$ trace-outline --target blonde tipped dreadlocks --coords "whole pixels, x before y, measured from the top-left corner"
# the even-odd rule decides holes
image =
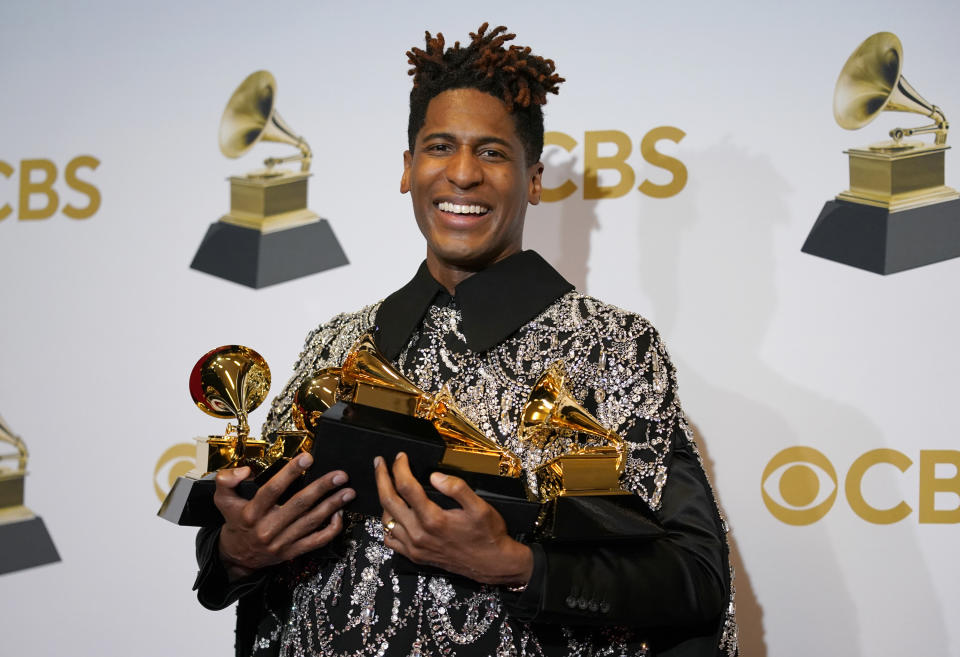
[[[555,73],[554,61],[533,55],[530,48],[513,45],[504,48],[505,43],[515,38],[503,25],[487,33],[488,23],[483,23],[477,32],[470,34],[471,42],[463,48],[458,40],[452,48],[447,48],[442,33],[432,36],[429,31],[425,33],[426,49],[412,48],[406,54],[412,67],[408,73],[413,76],[413,88],[410,95],[410,113],[408,125],[409,149],[414,150],[416,136],[425,121],[427,107],[432,98],[448,89],[471,88],[490,94],[503,101],[515,120],[518,136],[524,145],[527,163],[531,164],[539,160],[543,146],[543,120],[542,107],[546,102],[548,93],[558,93],[558,85],[565,80]]]

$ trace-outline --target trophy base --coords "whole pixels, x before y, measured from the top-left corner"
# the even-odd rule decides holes
[[[447,445],[430,421],[364,405],[338,402],[321,416],[317,422],[313,449],[314,463],[307,475],[308,482],[334,469],[344,470],[349,476],[348,486],[357,491],[357,497],[344,508],[364,515],[378,517],[384,513],[378,496],[372,460],[379,455],[390,465],[401,450],[407,455],[411,472],[422,483],[430,499],[443,508],[457,508],[456,502],[428,485],[429,475],[436,470],[463,478],[479,496],[487,501],[504,517],[508,533],[515,537],[527,536],[533,532],[540,505],[527,498],[523,479],[439,467]]]
[[[270,232],[265,232],[220,221],[211,224],[190,266],[194,269],[256,289],[280,283],[348,264],[348,260],[327,220],[321,219],[307,224]]]
[[[172,523],[183,526],[206,527],[216,526],[223,522],[223,518],[213,501],[215,489],[215,472],[198,479],[182,476],[178,477],[156,515]],[[246,499],[252,499],[259,487],[252,481],[244,481],[235,489],[240,496]]]
[[[23,507],[0,510],[0,575],[60,561],[60,556],[42,519]]]
[[[886,275],[954,258],[960,256],[960,199],[895,212],[885,208],[850,202],[833,200],[825,204],[801,250],[806,253],[876,273]]]

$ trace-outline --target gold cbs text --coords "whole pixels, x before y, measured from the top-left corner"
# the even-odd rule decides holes
[[[19,189],[16,212],[19,220],[47,219],[54,215],[60,207],[60,197],[54,186],[57,180],[58,172],[56,164],[48,159],[22,159],[19,164]],[[101,195],[97,187],[79,177],[78,171],[82,169],[95,170],[101,162],[96,158],[88,155],[80,155],[70,160],[64,168],[64,180],[67,186],[76,192],[87,197],[87,204],[79,207],[68,202],[64,204],[62,211],[65,216],[74,219],[86,219],[96,213],[101,204]],[[0,159],[0,184],[3,178],[13,179],[16,172],[15,167]],[[0,196],[0,221],[14,214],[14,208],[9,202],[5,203]],[[36,203],[39,196],[43,201]]]
[[[823,518],[834,504],[840,487],[835,467],[822,452],[807,446],[796,446],[782,450],[769,461],[761,477],[761,495],[767,508],[778,520],[791,525],[809,525]],[[925,524],[960,524],[960,450],[921,450],[919,456],[918,522]],[[878,465],[891,466],[905,474],[913,465],[913,460],[901,452],[887,447],[868,451],[855,459],[848,469],[843,487],[850,509],[865,521],[876,524],[891,524],[906,519],[914,510],[907,502],[902,500],[887,508],[881,508],[867,500],[862,488],[864,478],[868,471]],[[937,476],[937,464],[953,470],[953,476]],[[941,503],[949,499],[954,505],[950,508],[937,508],[938,493]],[[823,483],[829,481],[830,490],[825,492]]]
[[[633,147],[631,138],[624,132],[617,130],[601,130],[597,131],[585,131],[583,139],[583,163],[582,198],[586,200],[616,198],[624,196],[633,189],[636,182],[636,173],[627,161],[631,155]],[[648,163],[672,174],[672,179],[664,184],[657,184],[647,178],[636,189],[647,197],[666,198],[676,195],[685,187],[688,177],[686,166],[679,160],[657,150],[656,146],[662,139],[679,143],[687,133],[678,128],[670,126],[659,126],[648,131],[639,142],[640,155]],[[568,179],[555,187],[543,187],[542,200],[546,202],[561,201],[573,195],[580,187],[572,180]],[[572,154],[579,145],[576,139],[562,132],[552,131],[544,133],[544,147],[556,146]],[[600,185],[599,173],[603,170],[612,170],[618,173],[620,181],[613,185]],[[612,155],[600,155],[600,144],[616,146],[616,152]]]

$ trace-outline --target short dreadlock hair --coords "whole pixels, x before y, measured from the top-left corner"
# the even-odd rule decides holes
[[[426,49],[413,47],[406,53],[411,67],[408,74],[413,76],[408,125],[409,149],[413,152],[417,133],[424,126],[428,104],[434,97],[447,90],[466,88],[476,89],[502,100],[514,118],[517,134],[524,147],[526,164],[538,162],[542,154],[544,129],[542,106],[546,103],[546,93],[558,93],[558,85],[565,80],[555,73],[554,61],[531,54],[531,48],[512,45],[507,48],[502,44],[515,38],[503,25],[487,33],[488,23],[483,23],[477,32],[470,34],[471,42],[464,48],[457,41],[452,48],[446,48],[442,33],[432,36],[428,30],[425,34]]]

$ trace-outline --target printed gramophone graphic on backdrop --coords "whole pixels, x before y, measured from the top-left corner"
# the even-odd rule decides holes
[[[29,454],[25,443],[20,437],[14,434],[0,417],[0,443],[12,446],[16,452],[0,453],[0,574],[7,573],[59,561],[60,557],[42,519],[25,506],[25,486],[26,470]],[[3,466],[3,462],[16,462],[14,467]]]
[[[230,178],[230,211],[210,226],[191,264],[191,268],[253,288],[260,288],[348,264],[347,259],[329,223],[307,208],[308,181],[312,152],[305,139],[294,132],[278,114],[275,104],[277,85],[273,75],[266,71],[258,71],[247,77],[233,93],[222,115],[219,133],[220,150],[226,157],[237,158],[247,153],[259,142],[276,142],[295,146],[301,152],[287,157],[265,159],[263,169]],[[300,161],[300,172],[279,168],[282,163]]]
[[[645,540],[662,533],[642,499],[620,488],[619,479],[625,465],[624,439],[601,425],[570,395],[562,362],[550,365],[534,386],[521,414],[520,437],[543,455],[549,455],[552,447],[563,445],[559,454],[547,456],[539,466],[532,468],[535,490],[530,487],[520,457],[487,436],[458,406],[446,385],[435,394],[421,390],[381,354],[371,333],[366,333],[355,343],[340,366],[321,370],[299,384],[290,411],[297,431],[276,432],[262,439],[250,438],[247,415],[265,399],[270,382],[269,368],[254,350],[234,344],[213,350],[200,359],[190,375],[190,394],[199,408],[212,416],[237,419],[223,435],[197,439],[197,469],[178,478],[157,515],[180,525],[213,525],[221,520],[213,501],[214,476],[218,469],[251,466],[255,476],[242,484],[238,492],[249,500],[261,484],[301,451],[311,451],[315,462],[289,494],[332,469],[345,470],[358,497],[346,508],[354,512],[377,517],[382,514],[371,460],[378,455],[390,461],[401,451],[407,454],[413,475],[425,483],[437,469],[461,477],[503,516],[509,532],[518,537],[533,535],[558,540],[580,540],[609,538]],[[455,503],[425,484],[429,498],[448,509]],[[581,444],[567,440],[576,433],[586,438]]]
[[[851,55],[842,69],[835,87],[833,110],[836,121],[843,128],[853,130],[864,127],[885,111],[917,113],[933,119],[932,124],[916,128],[896,128],[890,131],[890,140],[848,150],[850,187],[825,204],[802,248],[804,252],[877,273],[888,274],[960,256],[960,193],[945,185],[945,157],[948,123],[942,110],[926,100],[907,82],[902,73],[903,49],[897,35],[881,31],[866,39]],[[934,143],[908,139],[912,136],[933,133]]]

